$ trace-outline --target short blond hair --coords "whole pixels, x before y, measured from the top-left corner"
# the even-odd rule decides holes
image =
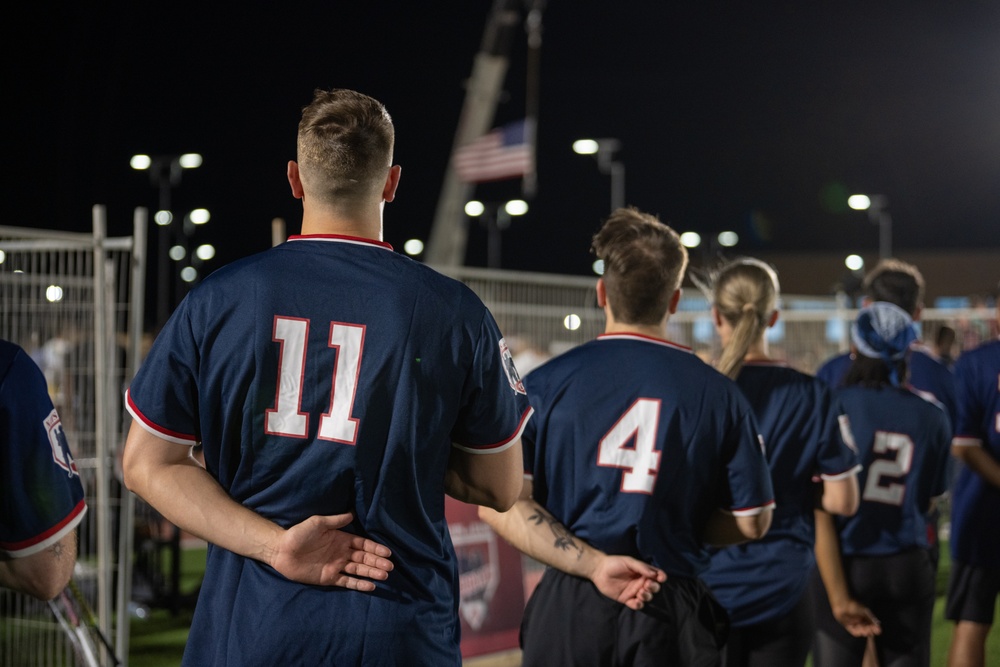
[[[394,129],[391,118],[383,105],[371,97],[346,89],[334,89],[329,91],[315,90],[313,101],[304,108],[298,128],[297,151],[300,178],[306,194],[328,205],[349,205],[366,200],[381,191],[391,165],[394,142]]]

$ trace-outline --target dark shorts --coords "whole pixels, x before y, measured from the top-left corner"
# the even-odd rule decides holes
[[[634,611],[604,596],[588,581],[548,568],[525,608],[521,629],[522,667],[605,666],[649,666],[717,667],[721,664],[720,650],[729,628],[726,613],[700,580],[669,577],[658,594],[640,611]]]
[[[880,621],[882,633],[874,639],[880,664],[927,666],[930,660],[930,637],[935,596],[935,574],[930,553],[926,548],[915,548],[898,554],[883,556],[844,556],[843,560],[845,573],[852,596],[868,607]],[[813,662],[818,667],[845,664],[861,664],[868,640],[851,636],[833,616],[821,580],[816,572],[813,583],[817,628],[814,647]]]
[[[810,597],[807,590],[796,606],[788,613],[783,616],[753,625],[730,629],[729,639],[723,650],[723,664],[727,667],[802,667],[806,663],[815,630],[815,621]]]
[[[945,618],[954,621],[968,621],[992,626],[998,596],[1000,592],[1000,569],[979,567],[952,561],[945,614]]]

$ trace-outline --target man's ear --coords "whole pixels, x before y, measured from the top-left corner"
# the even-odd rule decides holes
[[[302,199],[304,194],[297,163],[294,161],[289,161],[287,167],[287,176],[291,189],[293,197],[297,199]]]
[[[389,202],[393,201],[400,177],[401,173],[401,167],[398,165],[394,165],[390,168],[382,193],[382,198],[385,202]]]
[[[602,278],[598,278],[596,286],[596,290],[597,302],[598,307],[603,309],[606,305],[606,288]]]
[[[670,299],[668,310],[671,315],[675,314],[677,310],[682,293],[682,289],[680,288],[675,290]]]

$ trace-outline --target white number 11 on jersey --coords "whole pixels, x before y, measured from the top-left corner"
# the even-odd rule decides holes
[[[598,466],[621,468],[625,471],[622,475],[621,492],[652,494],[662,454],[656,449],[656,438],[661,402],[655,399],[639,398],[622,416],[602,439],[599,444],[598,459]]]
[[[277,316],[274,321],[273,340],[280,344],[278,383],[274,408],[265,411],[265,432],[271,435],[302,438],[307,438],[309,414],[302,411],[302,387],[305,374],[306,351],[310,321],[305,319]],[[365,328],[360,325],[331,322],[328,346],[337,350],[332,376],[329,410],[321,415],[317,438],[352,445],[356,443],[358,420],[351,417],[358,381],[363,347]]]

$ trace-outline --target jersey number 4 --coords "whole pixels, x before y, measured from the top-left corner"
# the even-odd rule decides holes
[[[274,408],[265,412],[265,430],[266,434],[306,439],[309,431],[309,414],[302,411],[302,389],[305,375],[307,342],[310,322],[306,319],[278,316],[274,319],[273,340],[280,344],[278,382]],[[337,350],[336,359],[332,372],[331,393],[328,412],[321,414],[317,438],[350,445],[356,444],[358,420],[351,417],[357,387],[363,348],[365,326],[331,321],[328,346]]]
[[[873,452],[876,457],[869,467],[863,495],[863,499],[897,506],[901,505],[905,494],[905,477],[912,465],[914,445],[910,437],[904,434],[876,431],[873,446]]]
[[[622,468],[621,492],[651,494],[654,488],[660,463],[661,452],[656,450],[656,439],[661,402],[655,399],[640,398],[624,413],[599,443],[597,464],[602,467]]]

